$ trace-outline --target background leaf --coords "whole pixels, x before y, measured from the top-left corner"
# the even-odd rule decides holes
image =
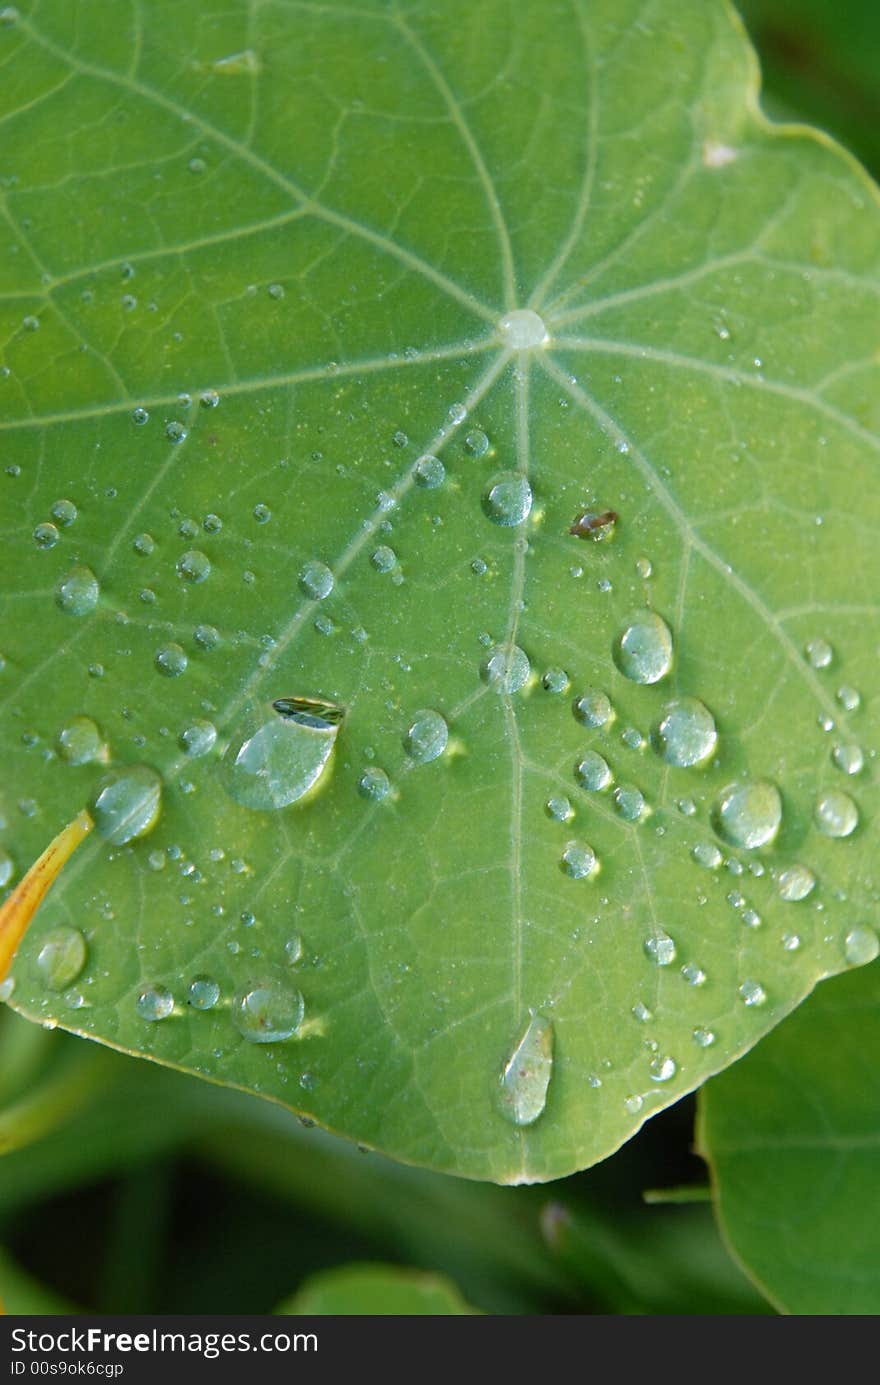
[[[874,1214],[880,1170],[880,1134],[878,1130],[880,1051],[880,966],[874,965],[820,986],[812,997],[748,1057],[708,1084],[700,1096],[699,1146],[713,1171],[719,1218],[730,1247],[771,1300],[785,1311],[798,1314],[875,1314],[880,1297],[880,1235]]]
[[[365,1264],[339,1267],[315,1276],[304,1284],[297,1294],[277,1309],[277,1313],[304,1315],[465,1315],[475,1312],[464,1301],[454,1284],[440,1276],[389,1266]]]
[[[876,915],[869,860],[876,788],[867,725],[878,698],[871,622],[876,615],[876,195],[862,172],[822,137],[768,128],[755,112],[756,69],[740,31],[723,5],[554,4],[516,14],[489,1],[441,7],[265,5],[257,12],[153,4],[145,15],[50,3],[3,28],[6,197],[4,436],[9,457],[4,562],[12,591],[3,722],[10,854],[21,869],[113,772],[144,764],[162,775],[164,810],[151,837],[111,847],[92,837],[66,870],[16,964],[14,1002],[26,1014],[294,1106],[326,1125],[406,1160],[505,1183],[555,1177],[608,1155],[645,1119],[745,1051],[846,957],[848,919]],[[244,805],[221,751],[278,722],[276,698],[322,698],[345,709],[334,756],[309,802],[266,813]],[[581,512],[618,514],[595,541],[568,532]],[[269,788],[286,796],[296,769],[288,761]]]

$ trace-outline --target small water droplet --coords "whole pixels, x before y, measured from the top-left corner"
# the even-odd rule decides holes
[[[132,412],[132,419],[136,425],[141,426],[145,425],[149,420],[149,412],[143,407],[138,405]]]
[[[782,944],[784,949],[788,952],[797,951],[801,945],[801,938],[796,934],[786,930],[782,937]]]
[[[190,1007],[200,1011],[206,1011],[214,1008],[219,1001],[221,990],[219,983],[208,976],[200,975],[195,977],[190,981],[187,992],[187,1002]]]
[[[206,389],[199,394],[199,402],[202,407],[208,409],[216,408],[219,404],[220,400],[220,394],[214,389]]]
[[[292,1037],[300,1027],[304,1014],[304,999],[299,991],[270,978],[249,983],[234,997],[231,1014],[234,1025],[243,1038],[249,1042],[263,1044],[283,1041]]]
[[[358,781],[358,791],[362,797],[375,802],[380,802],[388,796],[392,787],[390,779],[385,771],[377,767],[371,767],[362,774]]]
[[[437,489],[444,483],[446,473],[443,462],[439,458],[427,453],[416,462],[413,473],[416,484],[425,489]]]
[[[717,869],[722,864],[723,858],[721,851],[715,844],[707,842],[696,843],[691,852],[692,858],[700,865],[707,869]]]
[[[403,739],[404,748],[413,761],[420,764],[430,762],[442,755],[447,746],[449,735],[448,725],[441,714],[432,710],[422,710],[417,712]]]
[[[706,973],[701,967],[694,963],[688,963],[681,967],[681,974],[684,980],[690,985],[697,987],[704,985],[707,979]]]
[[[811,667],[818,670],[826,668],[831,664],[833,657],[833,650],[829,643],[823,639],[817,638],[807,642],[804,652]]]
[[[490,445],[488,436],[482,429],[476,428],[468,432],[464,439],[464,446],[469,453],[476,458],[483,457],[488,450]]]
[[[48,550],[54,547],[59,539],[59,531],[54,523],[43,522],[36,525],[33,531],[33,539],[36,547],[42,550]]]
[[[218,644],[220,640],[220,635],[216,628],[205,624],[201,624],[194,628],[193,636],[195,643],[203,649],[207,651],[213,650]]]
[[[291,699],[291,710],[279,711],[276,703],[273,715],[261,723],[253,714],[245,715],[242,726],[232,738],[223,758],[221,769],[224,786],[232,799],[245,807],[267,811],[283,808],[303,798],[320,780],[326,769],[334,747],[342,715],[340,710],[327,704],[316,704],[319,709],[326,708],[325,713],[304,711],[302,700]]]
[[[843,685],[837,691],[837,699],[845,711],[857,711],[861,704],[861,696],[857,689],[848,685]]]
[[[513,693],[522,689],[529,679],[531,672],[530,661],[524,651],[517,645],[506,647],[498,645],[494,648],[492,653],[481,667],[481,676],[488,685],[499,693]]]
[[[713,715],[704,704],[696,698],[684,697],[671,704],[653,732],[654,743],[665,761],[675,766],[688,767],[700,764],[712,755],[717,745],[717,731]]]
[[[752,980],[746,980],[738,987],[738,993],[744,1004],[749,1007],[760,1007],[767,1001],[767,996],[763,987],[759,982]]]
[[[0,848],[0,889],[4,889],[8,886],[14,875],[15,871],[15,865],[12,856],[4,849]]]
[[[555,695],[567,693],[570,687],[570,682],[567,672],[558,666],[547,669],[542,678],[542,685],[545,691]]]
[[[489,520],[498,525],[505,527],[514,527],[524,522],[532,509],[533,497],[531,486],[526,476],[515,472],[499,473],[492,479],[483,495],[482,503],[484,512]]]
[[[576,719],[586,726],[593,728],[605,726],[613,720],[615,713],[610,700],[606,693],[593,689],[589,689],[573,703],[573,712]]]
[[[177,562],[176,569],[179,576],[189,582],[195,584],[202,583],[211,573],[211,563],[208,557],[202,552],[198,550],[191,550],[184,553]]]
[[[150,986],[141,991],[136,1002],[136,1009],[139,1016],[143,1019],[150,1022],[158,1022],[167,1018],[173,1013],[174,1003],[172,994],[166,988]]]
[[[646,740],[642,733],[637,728],[629,726],[623,729],[620,737],[622,742],[630,749],[637,751],[643,750],[646,744]]]
[[[397,555],[391,547],[386,545],[381,545],[371,553],[370,563],[376,571],[384,574],[393,571],[397,564]]]
[[[677,953],[674,941],[668,934],[658,932],[646,939],[643,944],[643,949],[647,957],[658,966],[669,966],[675,961]]]
[[[132,544],[133,550],[142,556],[150,556],[154,551],[156,546],[154,537],[147,533],[142,533],[135,537]]]
[[[173,641],[158,648],[154,656],[154,665],[158,672],[167,678],[174,678],[183,674],[188,666],[188,658],[182,647]]]
[[[63,991],[80,975],[87,961],[88,951],[86,941],[81,931],[72,927],[58,927],[46,936],[37,955],[36,965],[46,986],[53,991]]]
[[[832,759],[837,768],[847,775],[854,775],[860,773],[864,766],[864,753],[859,745],[853,744],[835,746],[832,753]]]
[[[693,1029],[692,1034],[694,1041],[699,1047],[704,1048],[712,1046],[716,1040],[716,1036],[712,1030],[701,1027],[697,1027]]]
[[[867,926],[856,926],[847,933],[844,941],[845,949],[845,957],[848,964],[854,966],[860,966],[873,962],[880,954],[880,939],[874,929]]]
[[[147,835],[155,826],[161,813],[161,779],[154,770],[146,766],[133,766],[114,770],[102,780],[91,803],[90,810],[98,832],[114,845],[121,846]]]
[[[97,578],[89,567],[82,565],[77,565],[57,585],[55,591],[56,604],[65,613],[77,617],[91,614],[96,608],[100,594],[100,588]]]
[[[217,730],[212,722],[202,719],[196,719],[180,731],[178,743],[188,756],[195,758],[209,753],[213,748],[217,739]]]
[[[654,684],[668,674],[672,666],[673,652],[672,635],[665,621],[654,612],[644,611],[631,618],[622,632],[614,642],[613,655],[616,664],[625,677],[638,684]]]
[[[286,963],[291,967],[295,966],[301,961],[304,949],[302,938],[298,935],[293,935],[284,944],[284,954]]]
[[[314,600],[323,600],[333,591],[334,583],[334,577],[329,567],[322,562],[315,560],[306,563],[301,573],[299,581],[300,588],[305,595]]]
[[[778,832],[782,819],[782,803],[778,788],[768,780],[758,780],[732,785],[723,791],[713,810],[714,822],[719,833],[734,845],[749,849],[754,849],[772,842]]]
[[[563,872],[573,879],[586,879],[592,876],[598,870],[598,859],[592,847],[586,844],[573,842],[568,844],[563,852],[560,864]]]
[[[171,420],[166,424],[165,431],[165,435],[169,442],[176,445],[185,441],[189,432],[186,427],[182,422],[175,420]]]
[[[645,580],[649,579],[653,573],[653,566],[650,559],[646,557],[640,557],[636,562],[636,569],[638,576]]]
[[[653,1013],[644,1003],[640,1001],[633,1006],[631,1012],[634,1018],[640,1023],[648,1023],[653,1017]]]
[[[54,520],[63,527],[68,527],[75,522],[79,513],[76,505],[68,499],[63,498],[54,502],[50,511]]]
[[[796,864],[781,871],[777,880],[777,887],[779,895],[786,901],[795,902],[805,899],[814,889],[816,882],[816,877],[810,869],[800,864]]]
[[[645,1101],[641,1095],[635,1094],[625,1098],[623,1104],[626,1111],[632,1115],[638,1114],[642,1109]]]
[[[677,1074],[677,1062],[669,1056],[662,1057],[656,1056],[649,1063],[649,1075],[652,1081],[660,1083],[669,1081]]]
[[[56,743],[59,755],[67,764],[78,765],[106,759],[107,753],[100,730],[93,720],[85,716],[76,716],[59,729]]]
[[[619,815],[626,821],[634,822],[642,819],[646,808],[644,796],[636,786],[625,784],[617,786],[613,793],[613,800]]]
[[[503,343],[512,350],[522,350],[542,346],[548,342],[549,338],[544,321],[535,311],[527,308],[520,308],[507,313],[499,322],[498,331]]]
[[[576,767],[575,773],[578,781],[585,789],[595,792],[603,790],[611,783],[612,775],[609,764],[602,755],[595,751],[587,751]]]
[[[548,1089],[553,1069],[553,1026],[550,1020],[538,1014],[532,1014],[528,1024],[503,1067],[500,1082],[500,1107],[503,1114],[516,1126],[532,1125],[545,1109]]]
[[[840,791],[829,791],[822,794],[817,801],[814,812],[815,821],[820,831],[825,835],[832,838],[844,838],[850,836],[859,824],[859,813],[855,802],[846,794]]]

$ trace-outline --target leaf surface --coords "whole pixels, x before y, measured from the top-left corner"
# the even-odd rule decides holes
[[[399,1159],[504,1183],[554,1178],[604,1158],[651,1115],[745,1052],[825,976],[844,967],[851,916],[877,920],[871,849],[877,798],[870,723],[877,710],[877,199],[864,173],[820,135],[768,127],[757,112],[754,59],[729,10],[717,3],[388,4],[92,5],[48,0],[1,28],[5,249],[0,268],[3,332],[4,842],[19,873],[96,793],[99,827],[64,870],[16,960],[14,1002],[25,1014],[272,1099]],[[334,732],[290,721],[309,701],[342,711]]]
[[[302,1315],[467,1315],[475,1311],[466,1304],[456,1286],[443,1276],[389,1265],[371,1264],[353,1264],[324,1271],[311,1277],[294,1295],[276,1310],[279,1314]]]

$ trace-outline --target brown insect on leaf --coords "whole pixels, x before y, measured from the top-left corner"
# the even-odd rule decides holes
[[[619,517],[616,511],[609,510],[602,512],[584,512],[576,518],[569,530],[570,534],[580,538],[600,539],[606,536],[607,531],[618,522]]]

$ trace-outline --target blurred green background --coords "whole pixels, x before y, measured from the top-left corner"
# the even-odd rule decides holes
[[[769,1311],[723,1247],[708,1202],[688,1200],[706,1187],[706,1168],[691,1152],[695,1102],[689,1098],[656,1118],[614,1158],[590,1171],[546,1187],[507,1189],[471,1184],[399,1166],[313,1129],[269,1104],[116,1055],[68,1036],[41,1030],[2,1012],[0,1028],[0,1288],[7,1312],[271,1312],[322,1271],[362,1261],[404,1266],[447,1275],[473,1309],[496,1313],[736,1313]],[[763,104],[772,118],[813,122],[836,134],[876,175],[880,166],[880,4],[873,0],[745,0],[740,8],[760,55],[764,74]],[[315,1290],[301,1307],[315,1309]],[[659,1201],[645,1192],[668,1190]]]

